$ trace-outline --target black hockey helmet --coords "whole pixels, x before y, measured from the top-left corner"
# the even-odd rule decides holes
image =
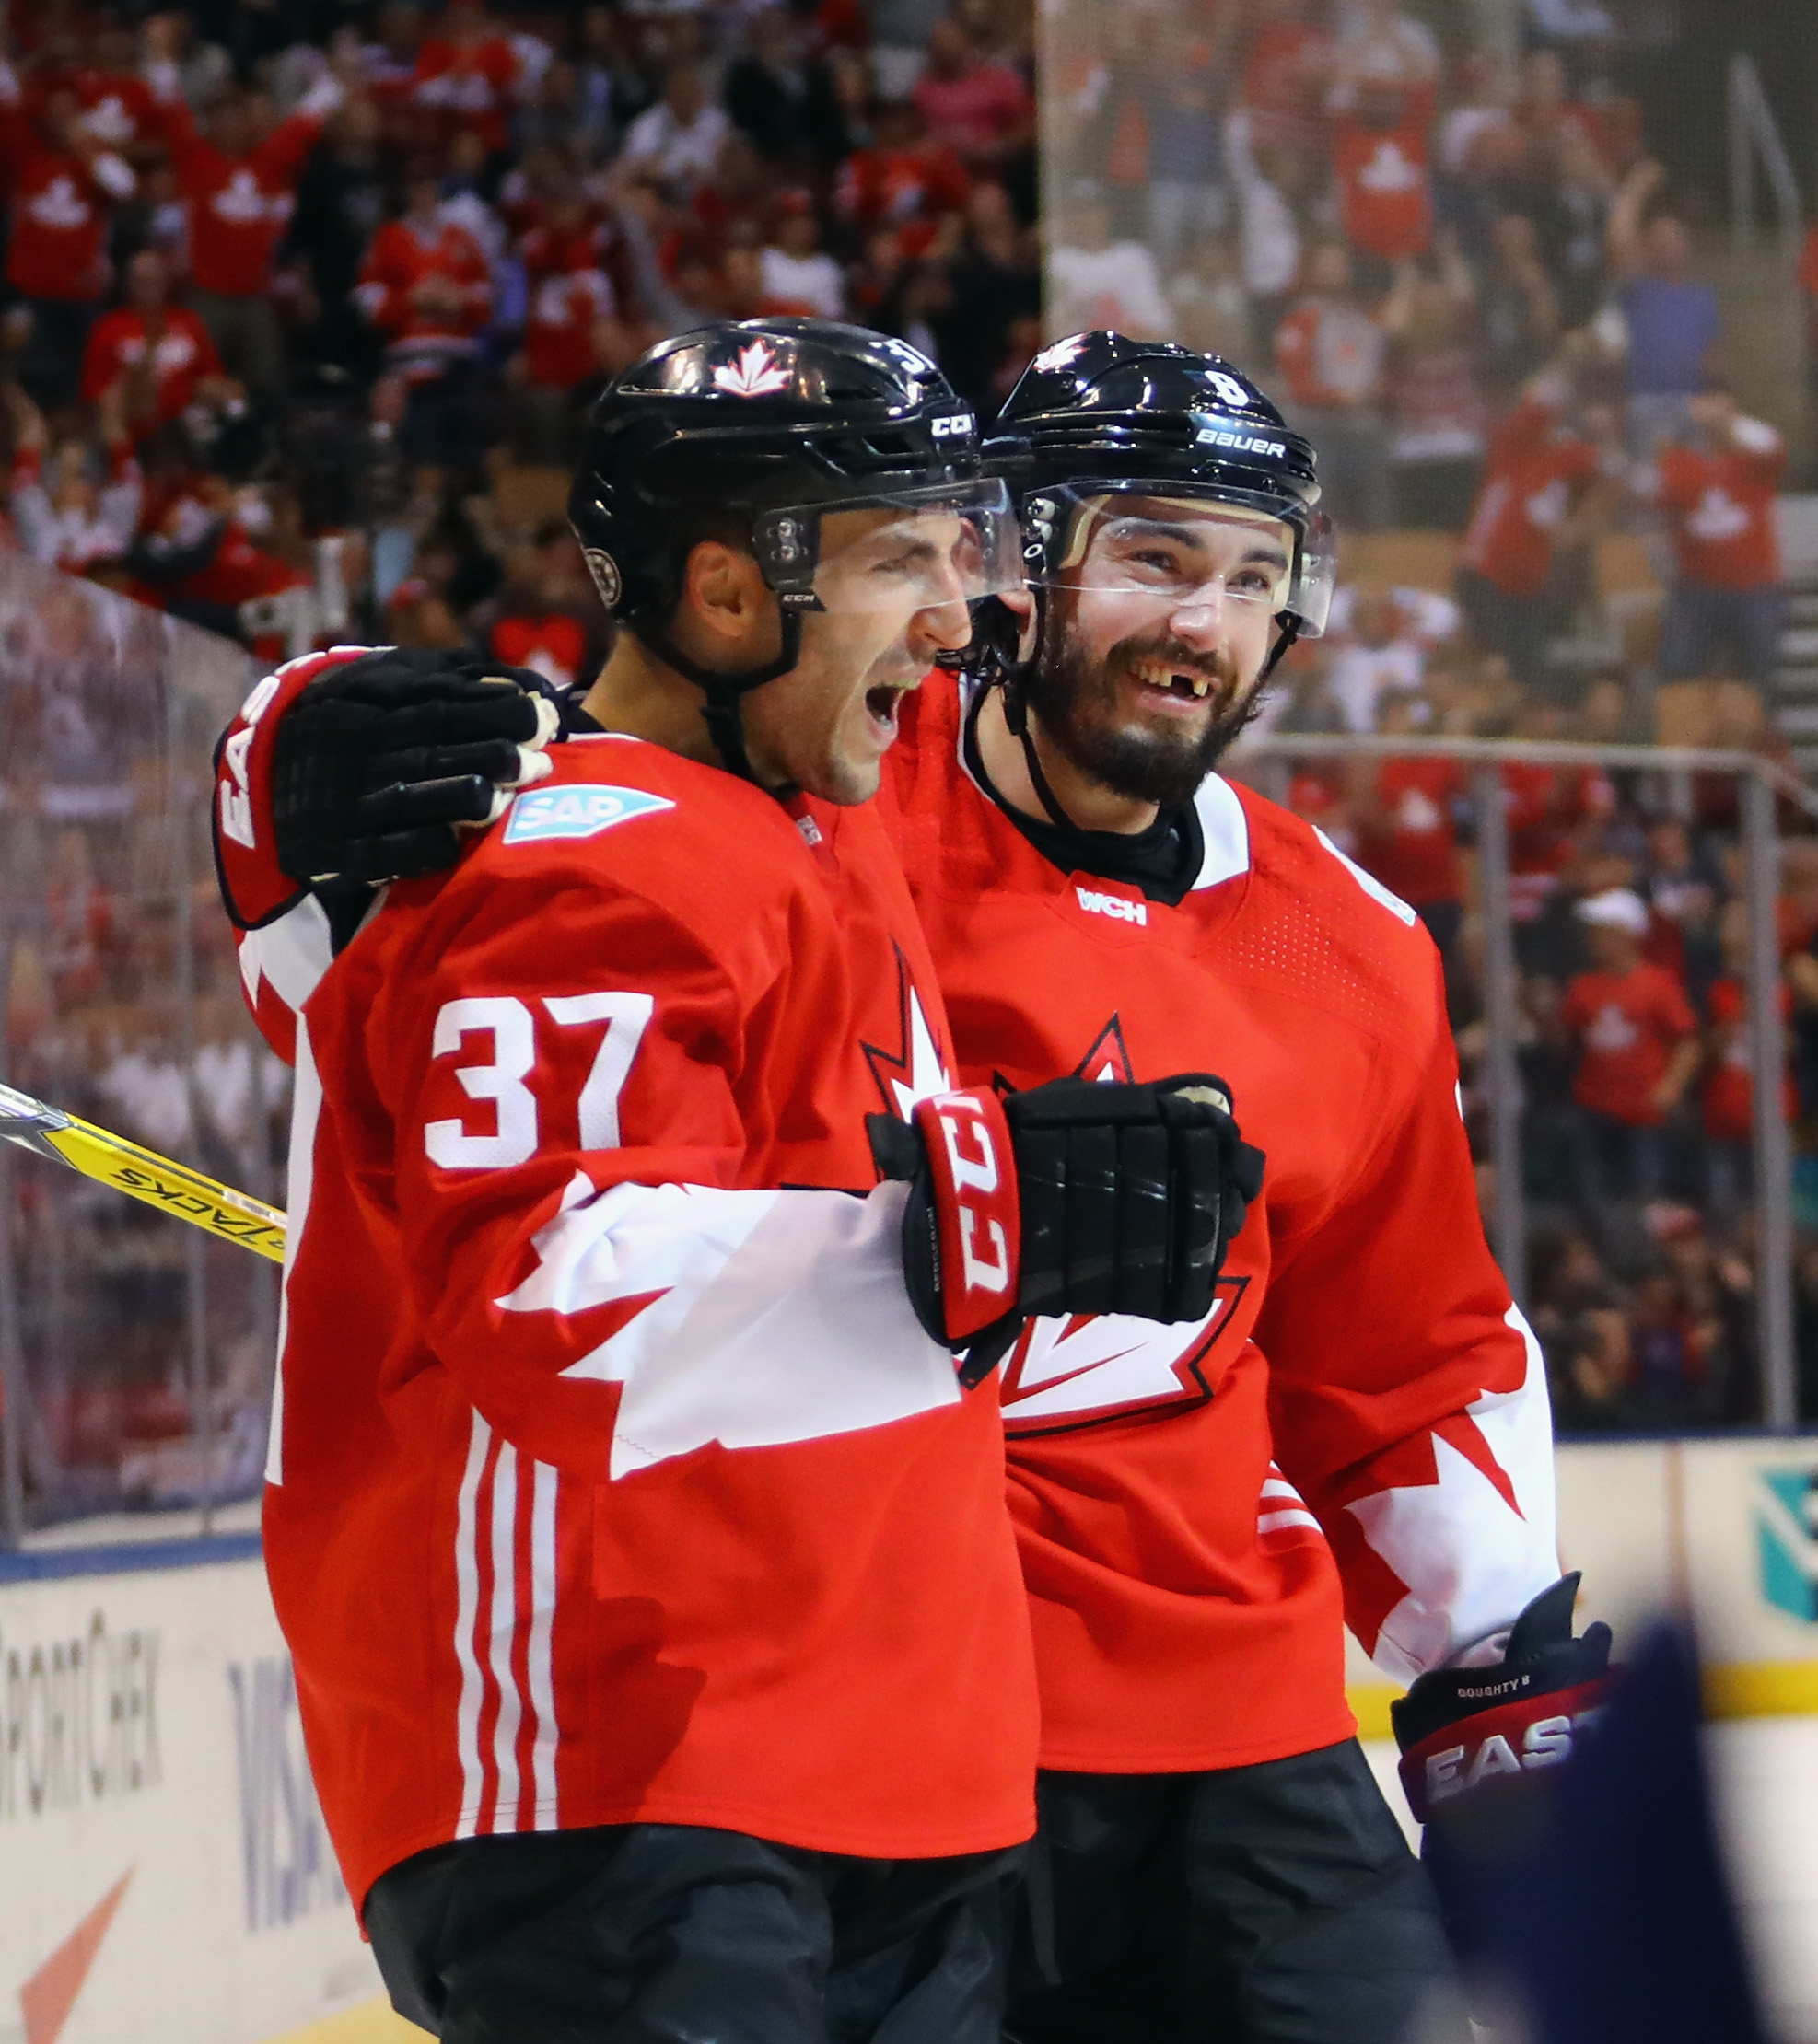
[[[593,408],[583,462],[570,492],[569,517],[603,603],[656,654],[705,692],[708,726],[727,767],[751,777],[740,725],[740,697],[797,666],[803,613],[825,608],[816,591],[822,513],[880,505],[961,512],[968,536],[966,595],[974,599],[1019,582],[1015,527],[1005,483],[982,475],[976,419],[932,363],[904,343],[850,325],[793,316],[718,323],[661,342],[612,381]],[[704,537],[722,535],[728,522],[750,548],[782,610],[782,653],[767,666],[733,674],[700,668],[670,642],[668,632],[690,548]]]
[[[1168,343],[1137,341],[1100,329],[1066,337],[1039,354],[1011,392],[985,447],[986,468],[1008,482],[1022,521],[1025,576],[1038,592],[1056,580],[1075,546],[1079,517],[1088,505],[1114,494],[1206,499],[1282,521],[1294,534],[1294,558],[1276,615],[1281,630],[1265,674],[1296,636],[1318,636],[1324,629],[1333,587],[1334,552],[1330,525],[1322,511],[1314,450],[1254,384],[1229,362]]]

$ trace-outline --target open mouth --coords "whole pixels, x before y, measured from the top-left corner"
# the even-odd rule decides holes
[[[897,733],[899,706],[902,699],[915,684],[886,684],[877,685],[866,691],[864,700],[868,714],[880,734],[892,739]]]
[[[1145,662],[1131,670],[1139,688],[1146,695],[1160,696],[1183,704],[1193,704],[1209,699],[1216,685],[1214,678],[1202,672],[1173,668],[1165,663]]]

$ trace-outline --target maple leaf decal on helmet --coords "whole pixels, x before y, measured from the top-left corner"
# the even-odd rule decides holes
[[[789,372],[775,357],[767,343],[760,338],[741,349],[736,364],[717,366],[712,377],[716,388],[734,396],[749,397],[787,390],[791,380]]]

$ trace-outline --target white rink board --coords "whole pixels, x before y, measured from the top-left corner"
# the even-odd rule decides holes
[[[376,1994],[379,1982],[338,1879],[303,1760],[289,1663],[256,1557],[211,1565],[0,1584],[0,2044],[22,2044],[21,1988],[129,1872],[123,1897],[95,1956],[57,2044],[253,2044]]]
[[[130,1870],[122,1900],[96,1953],[58,2044],[262,2044],[376,1997],[379,1983],[340,1885],[307,1778],[287,1656],[249,1539],[237,1558],[200,1565],[0,1582],[0,2044],[24,2044],[18,1992]],[[1683,1599],[1696,1609],[1720,1715],[1710,1737],[1745,1915],[1786,2044],[1818,2044],[1818,1716],[1765,1714],[1818,1706],[1818,1619],[1790,1608],[1818,1579],[1818,1538],[1803,1546],[1798,1516],[1779,1515],[1787,1562],[1776,1603],[1764,1573],[1762,1519],[1775,1514],[1768,1474],[1818,1472],[1818,1439],[1570,1446],[1560,1454],[1561,1544],[1567,1565],[1586,1570],[1586,1615],[1608,1616],[1625,1636],[1646,1610]],[[1368,1730],[1381,1729],[1388,1690],[1354,1651],[1354,1698]],[[1389,1748],[1370,1745],[1380,1773],[1393,1775]]]

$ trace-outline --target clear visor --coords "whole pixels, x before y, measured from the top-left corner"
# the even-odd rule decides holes
[[[1148,598],[1160,609],[1175,610],[1203,604],[1251,606],[1269,617],[1288,608],[1295,579],[1296,535],[1289,524],[1264,512],[1205,499],[1115,493],[1076,499],[1058,567],[1046,571],[1048,584],[1076,591]]]
[[[767,512],[763,523],[786,547],[797,520],[802,533],[819,528],[811,588],[817,608],[836,615],[868,611],[909,617],[920,611],[966,605],[1023,586],[1019,532],[1006,485],[1000,479],[982,479],[974,482],[899,493],[859,505]]]

